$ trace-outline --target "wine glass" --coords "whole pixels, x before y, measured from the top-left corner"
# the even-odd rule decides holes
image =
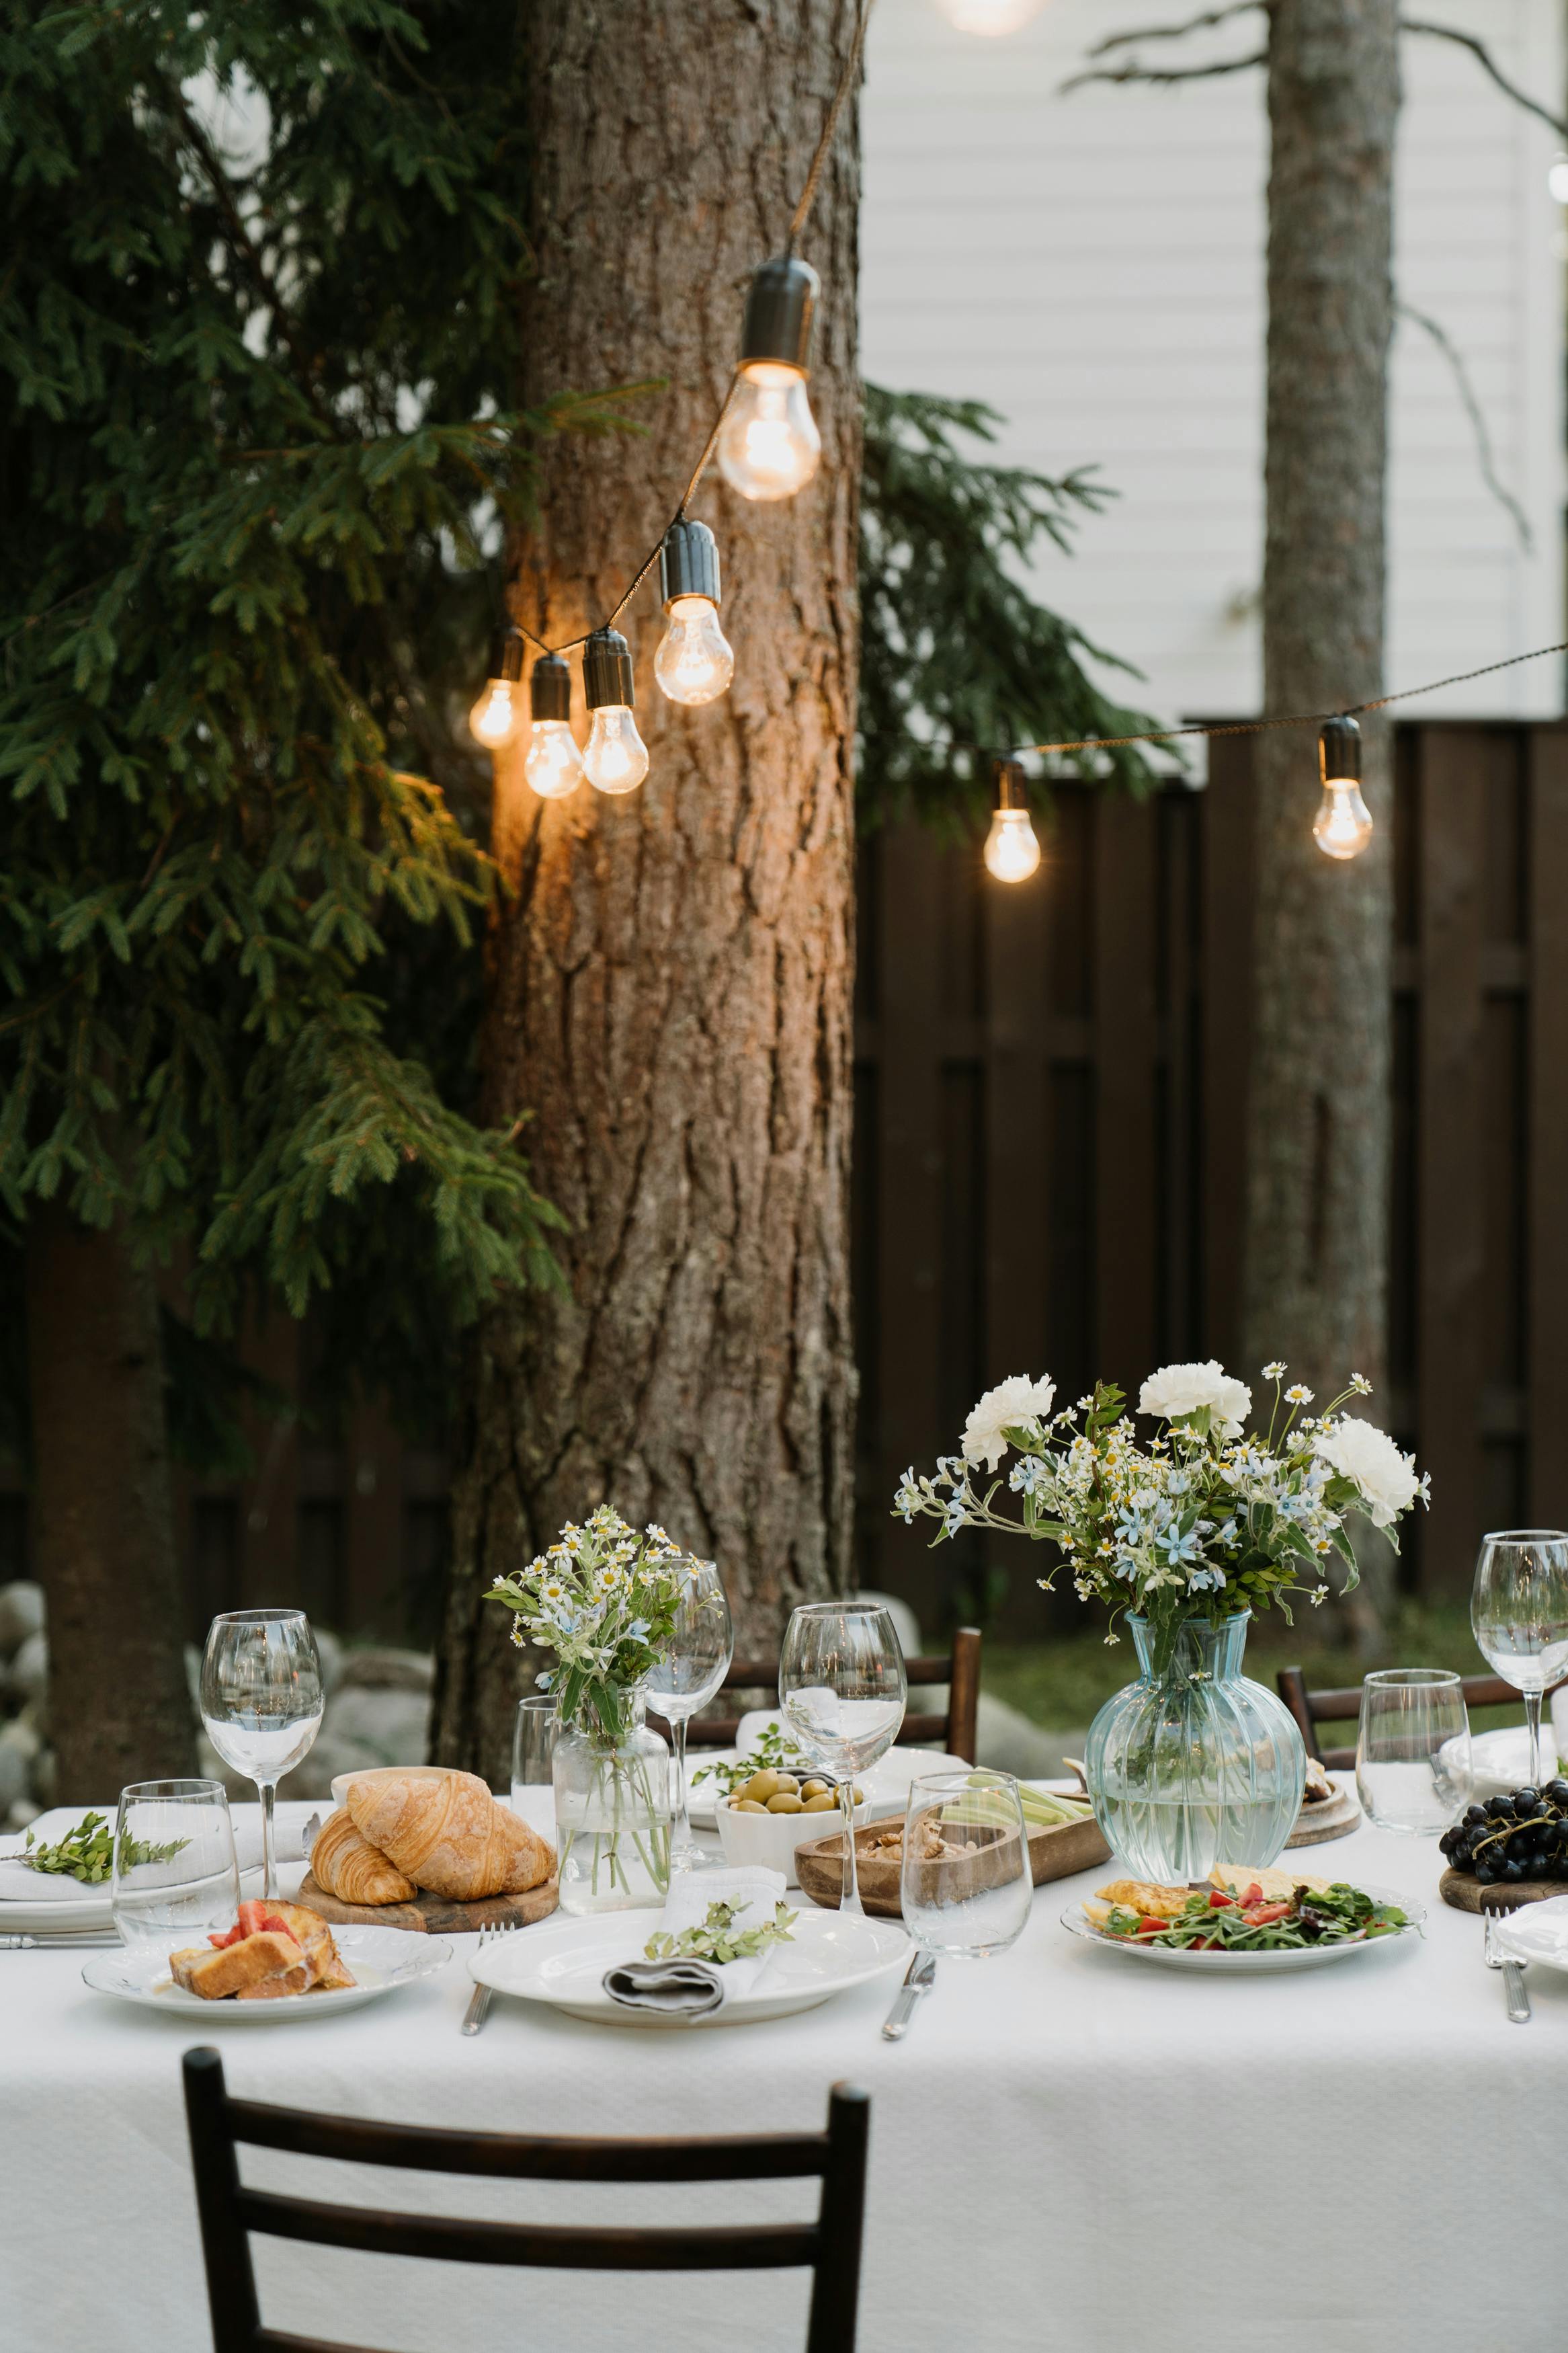
[[[221,1781],[179,1778],[132,1784],[121,1792],[111,1857],[111,1911],[116,1929],[126,1947],[200,1941],[209,1930],[232,1928],[239,1905],[239,1875],[227,1795]]]
[[[264,1899],[277,1896],[273,1804],[279,1780],[305,1758],[320,1730],[324,1704],[320,1660],[314,1636],[304,1612],[281,1609],[261,1609],[218,1615],[209,1628],[201,1676],[201,1713],[208,1738],[222,1760],[256,1782],[262,1807]]]
[[[854,1782],[892,1746],[903,1719],[908,1689],[903,1655],[889,1612],[874,1603],[845,1601],[807,1604],[795,1609],[786,1630],[779,1670],[779,1697],[785,1719],[803,1744],[838,1783],[846,1846],[840,1911],[865,1916],[858,1886],[854,1826]]]
[[[917,1944],[936,1957],[984,1958],[1007,1949],[1019,1937],[1029,1916],[1034,1891],[1027,1837],[1018,1781],[1005,1773],[964,1767],[920,1776],[910,1785],[906,1810],[900,1881],[901,1911],[907,1931]]]
[[[690,1834],[686,1766],[686,1744],[689,1721],[716,1695],[734,1655],[732,1623],[727,1598],[715,1566],[702,1563],[689,1579],[678,1609],[672,1634],[655,1664],[647,1686],[648,1705],[669,1723],[674,1736],[676,1816],[671,1831],[670,1869],[676,1871],[701,1867],[708,1860]]]
[[[1471,1599],[1471,1622],[1477,1645],[1497,1673],[1522,1693],[1531,1738],[1530,1778],[1538,1788],[1547,1778],[1542,1736],[1542,1707],[1543,1692],[1568,1672],[1568,1533],[1558,1530],[1521,1529],[1489,1533],[1482,1537]]]
[[[1379,1827],[1406,1835],[1436,1835],[1451,1826],[1469,1800],[1473,1785],[1468,1718],[1459,1674],[1449,1671],[1418,1668],[1377,1671],[1363,1680],[1356,1757],[1357,1793],[1368,1819]]]

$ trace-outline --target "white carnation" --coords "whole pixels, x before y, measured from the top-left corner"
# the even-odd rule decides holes
[[[1337,1472],[1352,1481],[1361,1493],[1374,1525],[1386,1527],[1413,1504],[1421,1488],[1413,1456],[1404,1453],[1387,1433],[1366,1421],[1347,1415],[1316,1438],[1313,1451]]]
[[[1173,1421],[1206,1408],[1213,1413],[1215,1426],[1225,1437],[1238,1437],[1251,1406],[1251,1391],[1247,1386],[1226,1373],[1216,1359],[1202,1363],[1176,1364],[1161,1368],[1143,1382],[1139,1398],[1139,1412]]]
[[[1035,1381],[1026,1375],[1009,1377],[984,1394],[971,1410],[965,1425],[962,1443],[963,1459],[972,1465],[984,1464],[987,1471],[996,1471],[1008,1444],[1004,1431],[1049,1415],[1054,1397],[1054,1381],[1048,1377]]]

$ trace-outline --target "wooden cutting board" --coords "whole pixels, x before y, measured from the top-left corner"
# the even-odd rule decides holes
[[[1311,1806],[1303,1805],[1299,1813],[1296,1825],[1287,1841],[1287,1849],[1292,1850],[1341,1837],[1352,1831],[1362,1820],[1362,1812],[1353,1790],[1339,1786],[1333,1798]]]
[[[1495,1883],[1484,1889],[1473,1874],[1446,1868],[1439,1882],[1439,1892],[1445,1904],[1479,1915],[1481,1908],[1480,1900],[1483,1894],[1495,1900],[1497,1909],[1508,1911],[1560,1895],[1568,1895],[1568,1882],[1531,1881]]]
[[[1081,1821],[1031,1830],[1028,1840],[1032,1879],[1036,1885],[1097,1866],[1109,1859],[1110,1849],[1092,1817]],[[900,1861],[879,1856],[869,1844],[872,1839],[889,1826],[882,1821],[857,1831],[858,1879],[862,1902],[868,1913],[889,1917],[901,1917]],[[795,1850],[795,1870],[803,1893],[822,1908],[837,1908],[840,1900],[844,1855],[841,1831],[829,1837],[802,1844]]]
[[[350,1905],[324,1892],[307,1870],[296,1900],[331,1925],[378,1926],[437,1935],[466,1934],[503,1924],[531,1925],[553,1913],[558,1904],[558,1883],[555,1875],[526,1893],[459,1903],[421,1891],[412,1902],[375,1906]]]

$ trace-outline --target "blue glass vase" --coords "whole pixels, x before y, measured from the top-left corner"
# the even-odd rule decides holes
[[[1249,1612],[1239,1612],[1216,1624],[1194,1618],[1158,1630],[1147,1620],[1129,1616],[1141,1676],[1101,1707],[1089,1730],[1084,1762],[1089,1792],[1097,1821],[1114,1853],[1134,1875],[1171,1885],[1203,1880],[1217,1863],[1267,1866],[1281,1853],[1297,1819],[1303,1789],[1305,1754],[1295,1722],[1276,1694],[1240,1672]]]

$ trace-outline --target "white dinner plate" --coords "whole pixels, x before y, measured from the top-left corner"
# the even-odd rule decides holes
[[[1376,1938],[1336,1942],[1295,1949],[1228,1953],[1142,1944],[1105,1935],[1088,1915],[1081,1903],[1069,1905],[1060,1916],[1063,1927],[1098,1947],[1132,1958],[1186,1971],[1227,1974],[1271,1974],[1324,1966],[1382,1948],[1391,1948],[1419,1934],[1426,1916],[1425,1907],[1387,1888],[1362,1884],[1360,1892],[1401,1909],[1406,1915],[1407,1927]]]
[[[894,1746],[874,1766],[856,1778],[865,1795],[865,1802],[856,1814],[860,1824],[904,1813],[910,1782],[920,1774],[966,1768],[963,1758],[912,1746]],[[715,1797],[717,1783],[710,1778],[691,1788],[692,1777],[709,1764],[738,1762],[742,1751],[734,1747],[719,1750],[692,1752],[688,1760],[689,1813],[694,1827],[717,1830]],[[808,1778],[814,1769],[804,1756],[797,1766],[793,1759],[786,1768]]]
[[[1479,1801],[1528,1785],[1531,1779],[1531,1752],[1528,1728],[1522,1725],[1504,1726],[1471,1736],[1472,1797]],[[1558,1769],[1556,1745],[1552,1725],[1542,1725],[1549,1779]],[[1444,1756],[1455,1744],[1445,1744]]]
[[[179,2017],[185,2022],[261,2025],[342,2014],[438,1972],[451,1959],[452,1947],[443,1939],[407,1931],[366,1926],[336,1928],[333,1934],[341,1957],[358,1981],[354,1987],[260,2000],[206,2000],[175,1985],[169,1977],[167,1955],[159,1949],[122,1949],[93,1957],[82,1968],[83,1981],[94,1990]]]
[[[762,2021],[805,2011],[850,1989],[907,1968],[911,1946],[902,1927],[875,1920],[840,1920],[836,1912],[800,1910],[790,1943],[773,1947],[766,1971],[752,1992],[727,1999],[719,2010],[699,2018],[632,2008],[613,2002],[601,1985],[606,1968],[642,1956],[646,1943],[660,1925],[662,1911],[649,1906],[598,1917],[549,1922],[519,1937],[499,1937],[474,1954],[469,1965],[474,1978],[500,1993],[543,2004],[593,2022],[644,2027],[713,2027]]]
[[[0,1845],[0,1934],[63,1935],[111,1929],[111,1885],[87,1886],[68,1876],[37,1873],[15,1858],[25,1852],[24,1834],[6,1834]],[[276,1811],[279,1894],[291,1898],[303,1873],[300,1835],[313,1809],[307,1801],[279,1801]],[[260,1810],[258,1803],[242,1801],[233,1806],[243,1899],[259,1893]],[[39,1843],[53,1843],[78,1825],[89,1810],[103,1813],[112,1828],[117,1810],[113,1804],[96,1808],[56,1807],[38,1816],[31,1826]]]

